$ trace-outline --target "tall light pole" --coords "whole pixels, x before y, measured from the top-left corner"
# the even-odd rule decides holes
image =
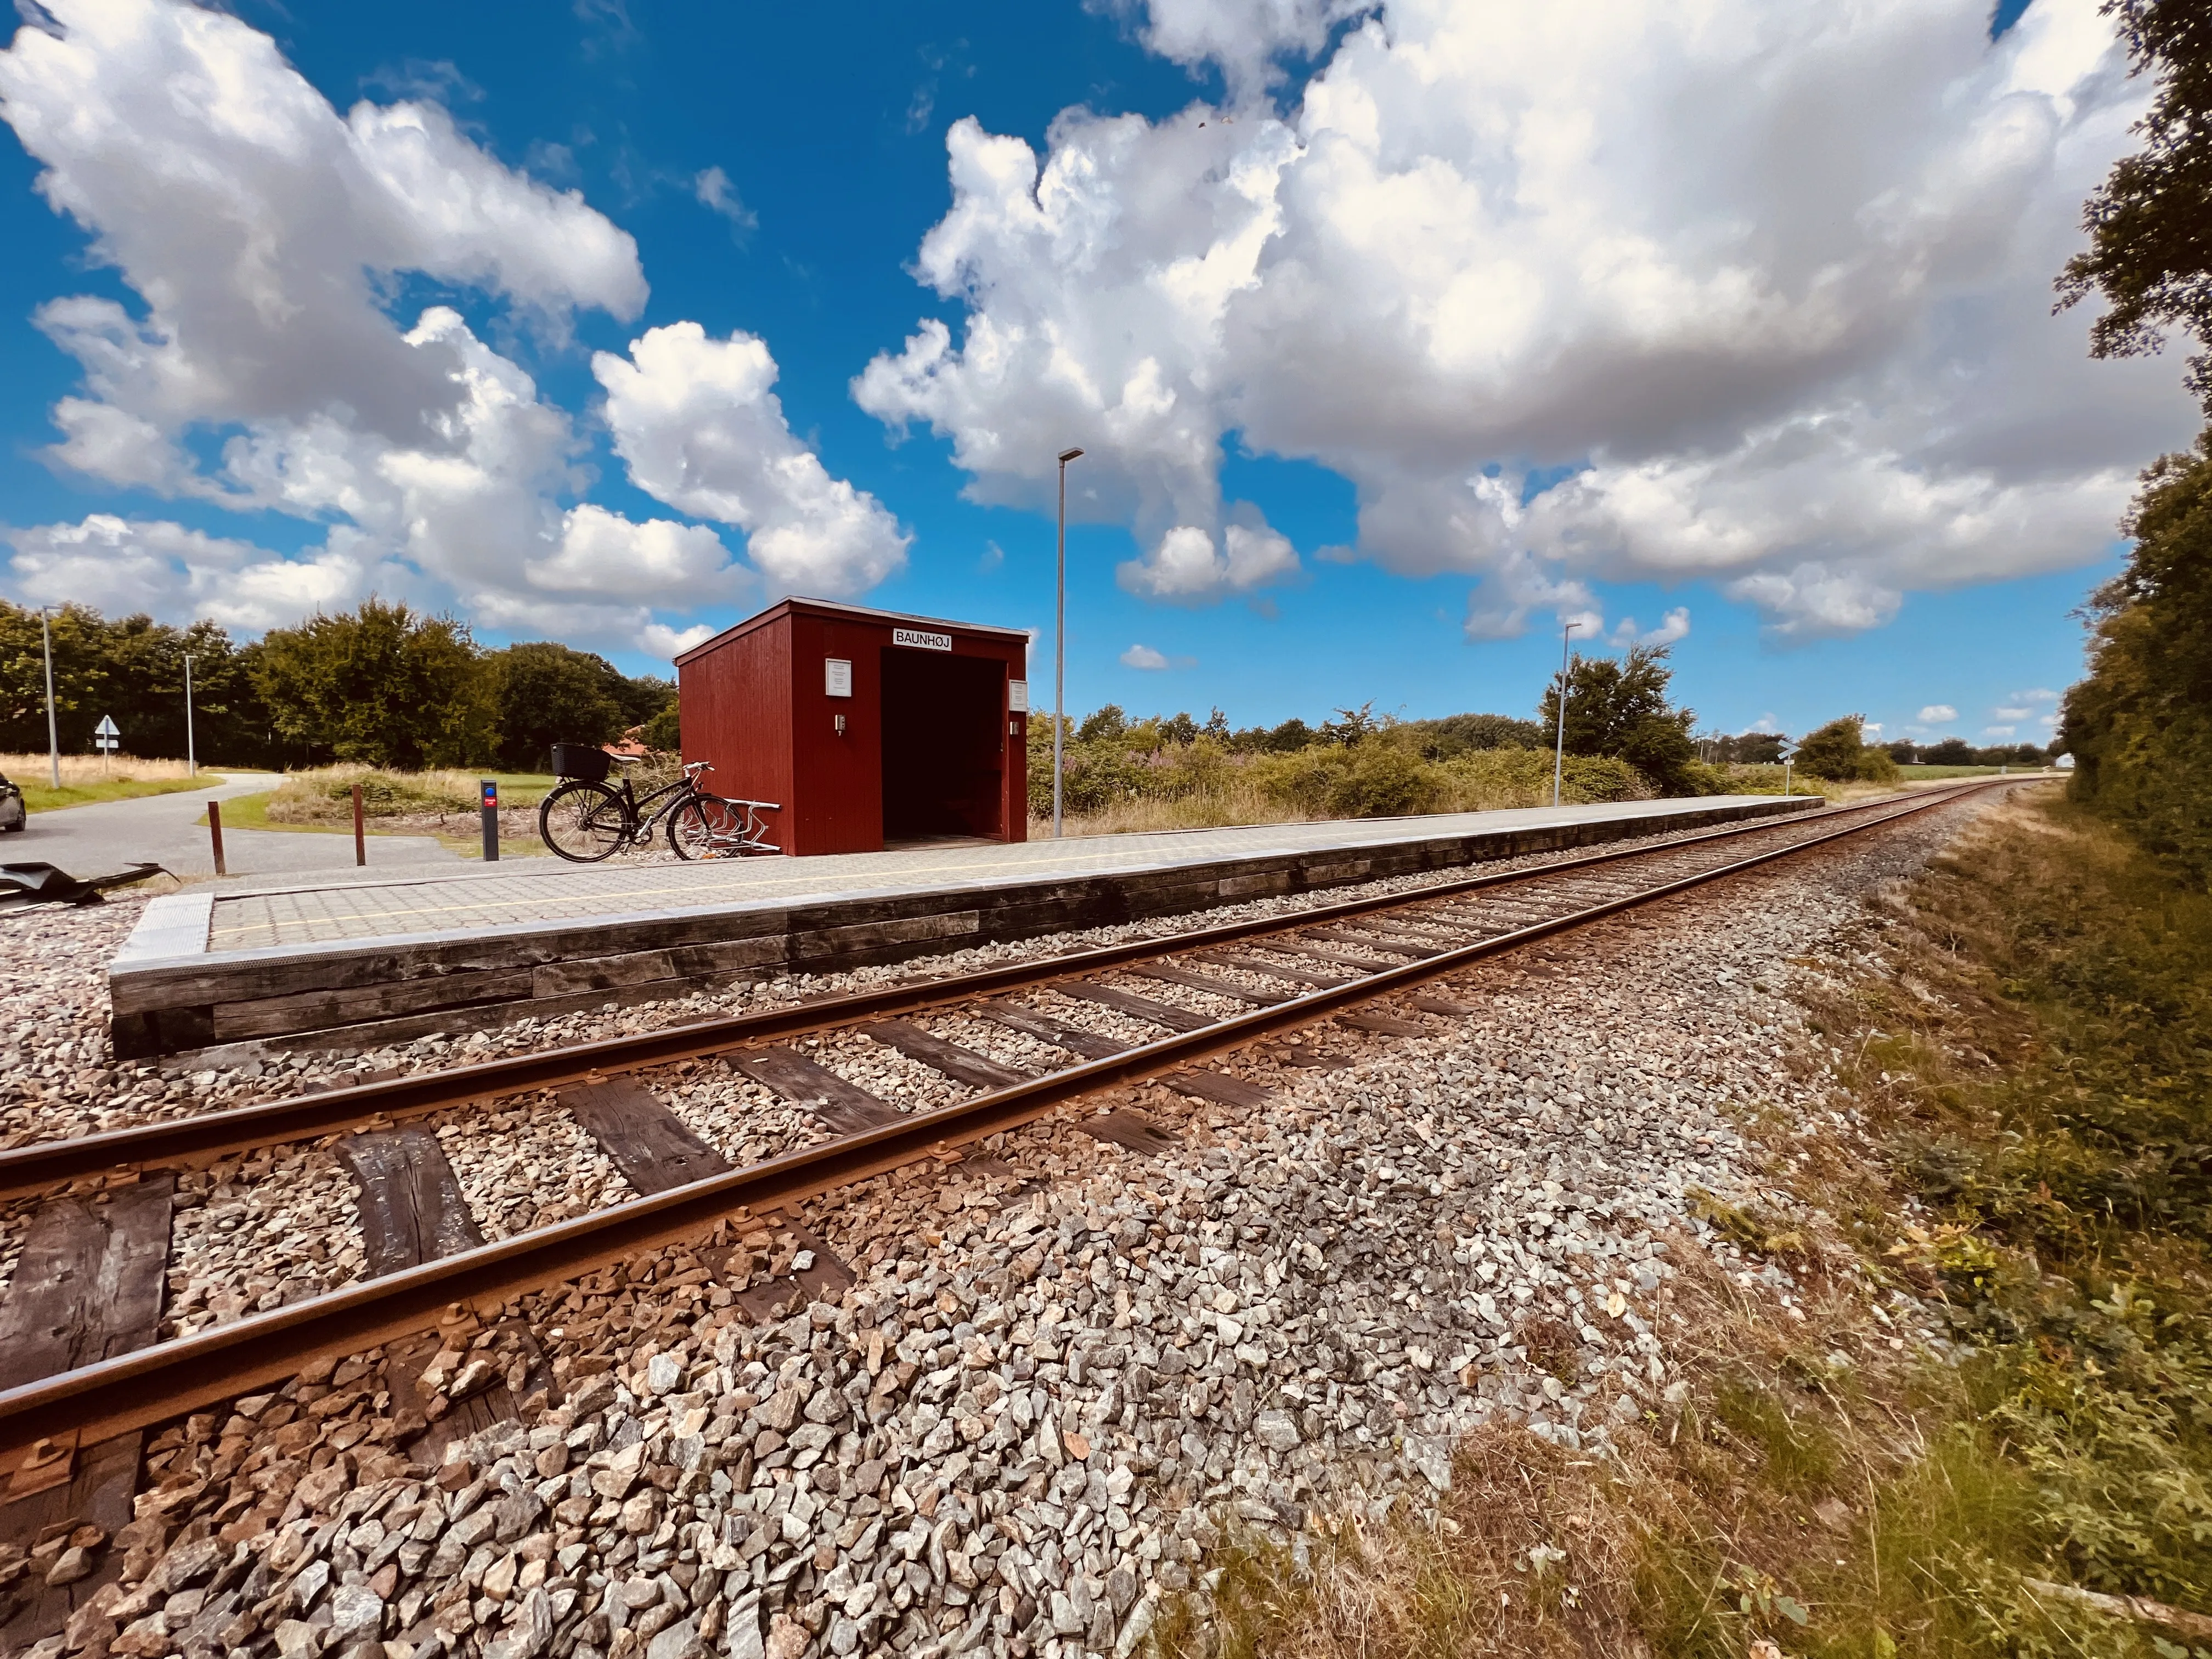
[[[196,755],[193,725],[191,662],[188,649],[184,657],[185,690],[187,747],[188,776],[197,777]]]
[[[1056,839],[1062,836],[1066,579],[1066,473],[1067,464],[1085,453],[1081,448],[1071,448],[1059,453],[1059,501],[1057,555],[1054,720],[1054,732],[1053,836]]]
[[[61,787],[58,763],[58,730],[56,718],[54,684],[49,614],[56,606],[40,605],[42,642],[44,650],[46,702],[50,744],[51,787],[58,792]]]
[[[1569,653],[1571,633],[1584,624],[1578,623],[1567,623],[1563,629],[1562,668],[1559,684],[1553,805],[1555,808],[1561,805],[1564,753],[1564,726],[1570,672]]]

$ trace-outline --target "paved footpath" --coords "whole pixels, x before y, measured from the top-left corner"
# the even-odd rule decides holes
[[[88,878],[124,869],[134,862],[153,861],[179,878],[213,876],[210,832],[199,821],[209,800],[225,801],[270,790],[279,781],[274,773],[204,773],[201,789],[33,813],[22,832],[0,836],[0,860],[51,863],[74,876]],[[348,834],[225,830],[227,872],[234,878],[270,878],[354,869],[354,848]],[[427,873],[465,862],[432,836],[372,836],[368,842],[368,876],[377,872]]]

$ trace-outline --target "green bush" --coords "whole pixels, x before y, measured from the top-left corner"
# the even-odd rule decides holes
[[[455,811],[470,810],[478,804],[475,790],[441,786],[437,774],[406,777],[374,770],[352,780],[339,778],[322,782],[318,791],[327,801],[343,804],[349,811],[352,788],[356,782],[362,789],[364,817],[391,817],[425,811]]]
[[[1861,781],[1879,783],[1896,783],[1900,776],[1898,765],[1885,748],[1871,745],[1863,747],[1857,760],[1856,776]]]
[[[2089,609],[2095,623],[2089,675],[2068,692],[2063,707],[2063,741],[2077,761],[2071,787],[2075,799],[2134,830],[2148,848],[2179,860],[2202,883],[2212,876],[2212,813],[2204,807],[2204,778],[2212,773],[2212,428],[2199,438],[2196,455],[2167,456],[2143,475],[2144,487],[2123,528],[2137,538],[2126,570],[2093,595]]]
[[[1898,768],[1887,750],[1864,743],[1863,715],[1854,714],[1831,721],[1808,734],[1798,744],[1794,757],[1796,769],[1809,777],[1835,782],[1856,781],[1893,782],[1899,778]]]
[[[1447,790],[1447,781],[1441,769],[1398,745],[1364,742],[1350,750],[1348,762],[1330,793],[1329,805],[1334,815],[1344,817],[1396,817],[1437,811]]]
[[[1247,764],[1249,772],[1268,801],[1316,817],[1326,814],[1339,786],[1349,769],[1346,751],[1333,747],[1313,746],[1294,751],[1262,755]]]

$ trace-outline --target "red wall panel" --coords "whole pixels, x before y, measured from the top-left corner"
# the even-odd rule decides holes
[[[701,780],[708,793],[777,802],[782,811],[763,815],[769,826],[769,839],[787,850],[793,780],[791,714],[791,642],[787,631],[771,625],[726,636],[686,655],[678,665],[679,716],[685,760],[706,760],[714,769]]]
[[[995,822],[974,822],[975,830],[1003,839],[1023,841],[1027,832],[1024,718],[1007,712],[1006,683],[1026,676],[1026,638],[1009,632],[794,599],[782,602],[683,655],[677,665],[685,757],[708,760],[716,769],[705,783],[714,793],[774,800],[782,810],[769,816],[771,839],[793,854],[878,850],[884,845],[884,662],[887,652],[939,661],[947,657],[989,661],[998,670],[997,713],[968,697],[922,694],[924,719],[898,722],[922,748],[903,752],[900,775],[947,779],[945,787],[972,801],[976,781],[998,802]],[[894,629],[903,625],[952,636],[951,652],[894,645]],[[851,664],[851,696],[829,696],[824,665],[832,658]],[[927,671],[902,679],[927,686]]]

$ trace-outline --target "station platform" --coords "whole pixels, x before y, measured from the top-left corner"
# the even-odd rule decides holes
[[[551,861],[204,885],[154,899],[109,968],[113,1038],[118,1057],[143,1058],[243,1042],[361,1047],[604,1004],[684,995],[698,988],[777,973],[836,970],[1006,941],[1811,808],[1819,797],[1722,797],[923,848],[868,854],[580,866]]]

